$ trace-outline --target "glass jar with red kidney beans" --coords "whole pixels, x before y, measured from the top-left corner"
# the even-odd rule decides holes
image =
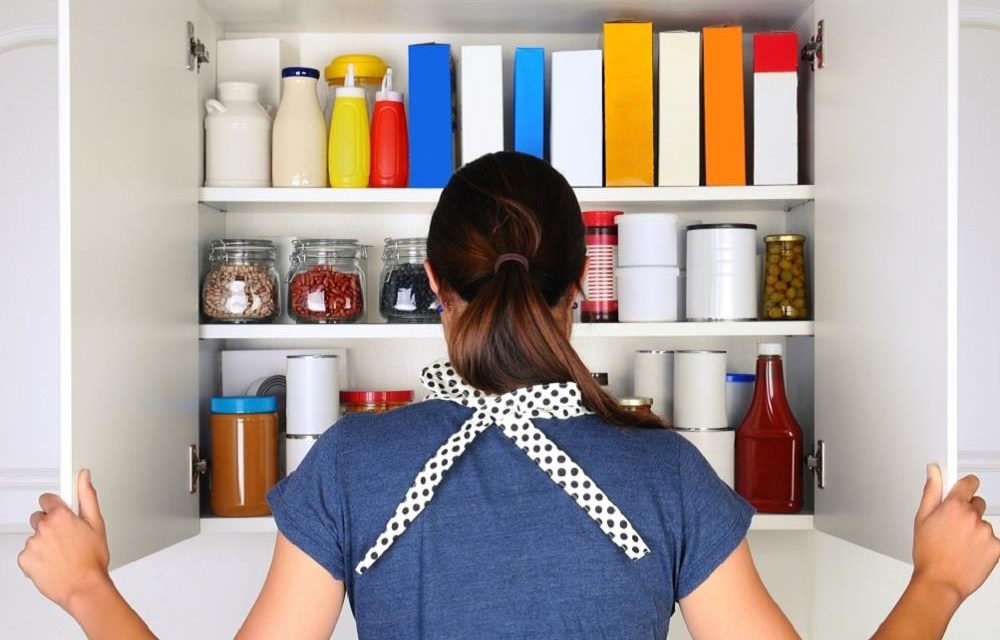
[[[290,316],[298,323],[353,323],[363,318],[365,310],[365,281],[366,247],[355,240],[333,239],[294,239],[292,243],[293,249],[290,259],[291,266],[288,276],[288,307]]]

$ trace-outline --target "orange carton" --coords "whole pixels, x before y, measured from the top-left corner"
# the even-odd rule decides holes
[[[654,182],[653,163],[653,39],[651,22],[605,22],[603,30],[604,70],[605,165],[606,186],[652,186]]]
[[[706,184],[710,186],[729,185],[746,186],[743,55],[742,42],[742,27],[736,26],[704,27],[703,34],[703,74],[705,157]]]

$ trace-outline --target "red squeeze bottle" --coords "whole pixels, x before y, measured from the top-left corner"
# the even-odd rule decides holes
[[[371,130],[371,144],[370,187],[401,188],[408,186],[408,140],[406,120],[403,103],[402,92],[392,91],[392,71],[390,67],[384,76],[381,90],[376,93],[376,100],[373,112]]]
[[[747,413],[736,431],[735,490],[762,513],[798,513],[802,508],[802,485],[803,437],[802,432],[789,407],[785,393],[780,344],[760,344],[754,395]]]

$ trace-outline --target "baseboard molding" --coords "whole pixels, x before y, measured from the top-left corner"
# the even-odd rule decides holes
[[[0,468],[0,533],[22,533],[30,530],[27,521],[31,512],[38,508],[37,503],[38,495],[45,492],[59,492],[59,468]]]

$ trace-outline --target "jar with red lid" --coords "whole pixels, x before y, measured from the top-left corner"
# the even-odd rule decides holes
[[[351,323],[363,318],[365,309],[365,281],[366,247],[355,240],[327,239],[293,239],[292,243],[293,249],[290,259],[288,304],[289,314],[297,323]]]
[[[340,392],[341,416],[353,413],[381,413],[404,406],[413,402],[413,392],[409,390],[346,390]]]
[[[587,211],[582,213],[586,231],[586,248],[589,262],[585,276],[584,299],[581,304],[581,322],[618,322],[618,303],[615,277],[618,255],[618,230],[615,218],[623,213],[619,211]]]

